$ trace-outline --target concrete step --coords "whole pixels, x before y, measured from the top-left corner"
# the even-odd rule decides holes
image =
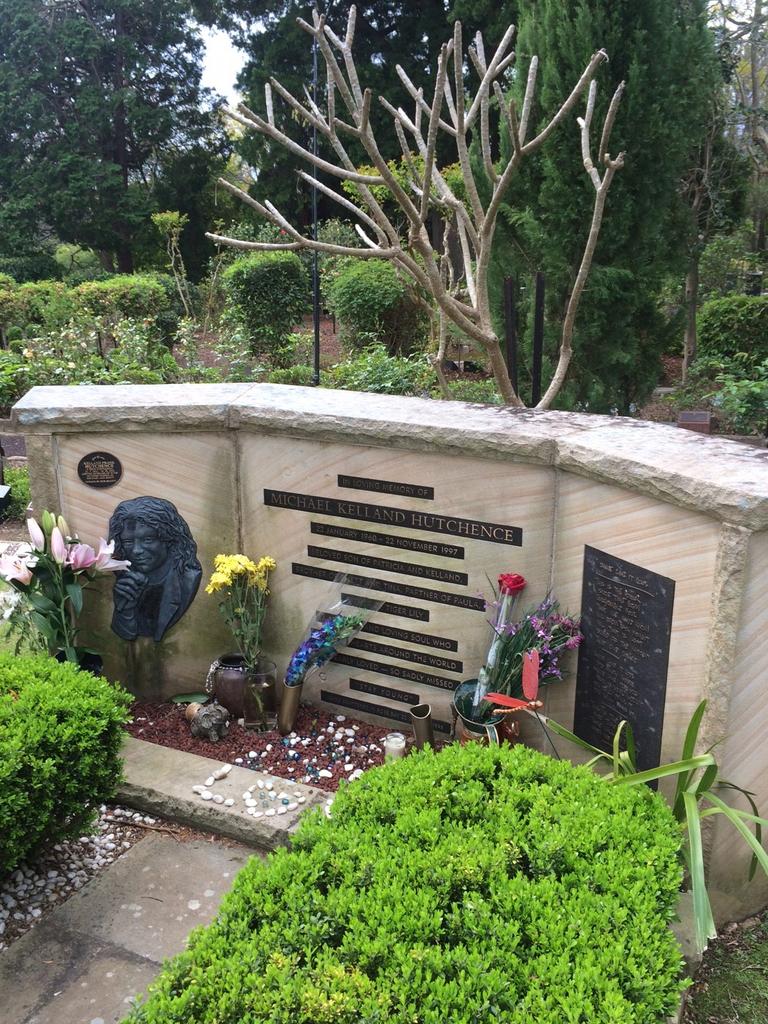
[[[318,788],[235,766],[226,778],[216,782],[212,790],[226,798],[231,797],[236,802],[230,807],[203,800],[191,788],[202,783],[227,761],[221,762],[126,736],[123,749],[125,779],[118,792],[118,801],[148,813],[231,838],[261,851],[267,851],[288,845],[303,811],[322,805],[329,796]],[[272,816],[255,818],[248,813],[242,794],[258,780],[272,784],[273,792],[289,792],[293,803],[303,796],[306,801],[293,810]],[[275,807],[281,806],[281,801],[275,800]]]

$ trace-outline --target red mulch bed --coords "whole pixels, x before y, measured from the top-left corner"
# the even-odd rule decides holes
[[[275,730],[260,733],[246,730],[235,723],[231,724],[227,737],[215,743],[192,737],[185,715],[185,705],[168,702],[137,702],[132,705],[132,721],[126,726],[131,735],[140,739],[198,755],[310,784],[328,791],[335,791],[341,779],[349,779],[356,769],[364,770],[383,763],[383,739],[392,729],[373,725],[307,705],[301,705],[293,735],[284,738]],[[320,770],[331,771],[331,777],[319,777]],[[344,764],[352,764],[353,768],[345,771]]]

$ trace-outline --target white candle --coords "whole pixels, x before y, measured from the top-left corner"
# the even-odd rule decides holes
[[[384,742],[384,749],[385,761],[389,761],[402,758],[405,753],[406,738],[401,732],[393,732],[386,736]]]

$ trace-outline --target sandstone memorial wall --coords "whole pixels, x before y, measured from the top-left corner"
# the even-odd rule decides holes
[[[347,573],[347,591],[384,602],[359,637],[305,687],[305,697],[338,711],[401,727],[411,703],[431,703],[438,736],[449,733],[451,692],[460,680],[477,676],[490,638],[485,601],[499,572],[520,572],[528,582],[520,610],[552,592],[566,609],[584,614],[586,640],[567,680],[548,687],[544,712],[603,746],[622,716],[632,720],[651,764],[679,756],[687,722],[701,698],[709,701],[703,741],[718,744],[722,776],[753,792],[764,813],[768,803],[768,451],[660,425],[623,418],[532,411],[275,385],[234,384],[34,388],[13,409],[14,427],[26,436],[35,509],[61,509],[73,530],[89,543],[106,534],[111,513],[124,500],[146,495],[171,501],[190,528],[203,570],[203,585],[186,613],[162,640],[122,640],[110,630],[112,581],[104,581],[93,615],[108,674],[147,698],[200,690],[210,662],[232,646],[212,598],[203,591],[217,552],[276,558],[264,648],[282,669],[314,610],[321,610],[338,573]],[[708,838],[715,901],[721,916],[755,908],[766,894],[745,887],[743,844],[718,823]]]

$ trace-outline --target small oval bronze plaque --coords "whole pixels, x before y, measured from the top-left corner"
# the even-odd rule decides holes
[[[106,488],[118,483],[122,476],[122,466],[120,460],[115,456],[106,452],[99,451],[89,453],[81,458],[78,464],[77,471],[80,480],[87,485],[96,488]]]

